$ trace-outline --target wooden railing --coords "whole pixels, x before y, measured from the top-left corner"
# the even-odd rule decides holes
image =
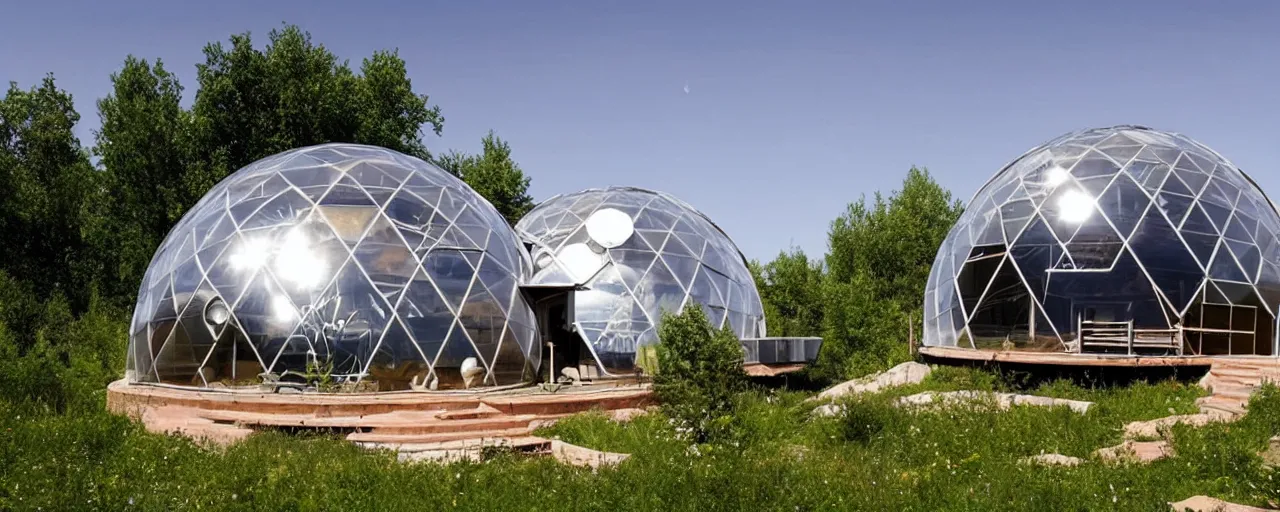
[[[1135,329],[1132,321],[1086,321],[1080,316],[1077,321],[1077,334],[1079,341],[1075,347],[1078,352],[1087,352],[1086,347],[1109,348],[1124,348],[1128,355],[1135,355],[1135,349],[1161,349],[1170,350],[1179,355],[1183,353],[1182,330],[1180,326],[1170,329]]]

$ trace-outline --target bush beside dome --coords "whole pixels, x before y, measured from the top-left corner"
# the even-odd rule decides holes
[[[978,191],[941,246],[926,285],[924,346],[968,349],[1136,355],[1274,355],[1277,309],[1280,305],[1280,214],[1253,181],[1218,153],[1182,135],[1135,126],[1118,126],[1070,133],[1035,148],[1006,166]]]
[[[531,266],[508,224],[489,203],[456,178],[422,160],[382,148],[350,144],[325,144],[285,152],[248,165],[219,183],[183,217],[160,246],[142,282],[132,324],[127,367],[128,380],[213,388],[271,381],[360,381],[364,390],[439,389],[516,384],[533,380],[541,355],[532,311],[517,288]]]

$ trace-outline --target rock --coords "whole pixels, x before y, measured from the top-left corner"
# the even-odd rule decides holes
[[[1020,394],[987,392],[983,391],[953,391],[951,392],[925,392],[900,398],[897,403],[901,405],[914,405],[921,406],[939,403],[946,405],[953,405],[959,403],[993,400],[1002,409],[1007,409],[1014,405],[1026,405],[1046,407],[1067,407],[1079,414],[1085,414],[1094,403],[1089,402]]]
[[[290,387],[282,386],[276,389],[277,394],[302,394],[303,390],[295,387]]]
[[[572,382],[576,382],[581,380],[580,375],[578,368],[572,367],[566,367],[561,370],[562,376],[566,377]]]
[[[833,404],[826,404],[816,408],[813,412],[816,415],[826,417],[831,417],[838,416],[844,412],[844,406]]]
[[[619,464],[629,458],[630,454],[606,452],[599,451],[567,443],[557,440],[551,440],[551,452],[553,457],[560,462],[572,465],[590,467],[595,470],[602,466],[611,466]]]
[[[1213,392],[1213,388],[1212,383],[1213,381],[1211,372],[1206,372],[1204,376],[1197,383],[1199,387],[1206,390],[1211,393]]]
[[[1025,464],[1032,464],[1048,466],[1062,466],[1073,467],[1083,463],[1082,459],[1055,453],[1051,453],[1022,458],[1019,461]]]
[[[1215,395],[1211,395],[1196,399],[1196,404],[1202,412],[1209,413],[1223,413],[1238,416],[1246,415],[1247,409],[1247,400],[1243,400],[1238,398]]]
[[[924,380],[931,372],[930,366],[914,362],[907,362],[898,365],[884,372],[876,373],[862,378],[849,381],[836,385],[820,393],[815,399],[833,399],[845,396],[877,392],[887,388],[918,383]]]
[[[1106,462],[1129,462],[1148,463],[1174,455],[1172,447],[1164,440],[1144,442],[1128,440],[1116,446],[1099,449],[1094,454]]]
[[[1263,460],[1265,465],[1275,468],[1280,468],[1280,436],[1270,438],[1268,448],[1259,454]]]
[[[477,448],[469,448],[465,449],[454,449],[424,450],[409,452],[398,452],[397,457],[400,462],[431,462],[445,464],[459,462],[464,460],[472,462],[482,462],[483,458],[481,449]]]
[[[1170,503],[1172,510],[1179,512],[1189,511],[1198,512],[1266,512],[1271,509],[1266,509],[1231,503],[1219,499],[1201,495],[1192,497],[1182,501]]]
[[[1126,424],[1124,428],[1124,439],[1151,439],[1164,437],[1175,424],[1183,424],[1197,428],[1216,422],[1226,422],[1233,421],[1239,417],[1221,411],[1209,410],[1198,414],[1176,415],[1145,421],[1137,421]]]
[[[624,408],[610,411],[610,416],[613,421],[621,423],[627,422],[639,416],[648,414],[648,411],[644,409],[634,408]]]

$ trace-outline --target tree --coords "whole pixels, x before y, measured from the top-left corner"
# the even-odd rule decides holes
[[[198,88],[191,110],[181,108],[183,88],[162,63],[127,57],[121,70],[112,76],[113,91],[98,103],[102,126],[96,134],[96,148],[111,201],[97,205],[96,216],[104,221],[88,231],[97,244],[111,249],[102,252],[110,296],[131,300],[153,254],[173,226],[213,185],[235,170],[267,156],[298,147],[330,142],[350,142],[377,145],[427,159],[431,157],[421,138],[424,125],[438,135],[444,126],[439,107],[429,105],[427,96],[414,93],[404,62],[395,52],[378,52],[363,60],[359,75],[295,25],[271,32],[265,50],[255,49],[248,34],[232,36],[229,49],[216,42],[204,47],[206,61],[197,67]]]
[[[424,125],[429,125],[436,136],[442,133],[444,119],[438,106],[429,105],[427,95],[414,94],[405,63],[395,51],[387,52],[377,52],[370,58],[364,59],[361,69],[361,78],[358,82],[359,123],[354,140],[390,148],[430,161],[432,157],[422,141],[420,133]]]
[[[886,199],[878,193],[870,206],[864,198],[850,205],[847,211],[833,222],[829,235],[828,273],[824,289],[824,346],[821,365],[832,376],[851,373],[898,361],[906,356],[907,318],[912,318],[919,330],[924,288],[937,250],[962,211],[961,203],[932,179],[927,170],[912,167],[899,190]]]
[[[229,48],[217,43],[205,47],[205,63],[197,67],[198,88],[191,110],[181,108],[183,87],[163,65],[129,56],[112,78],[113,91],[97,103],[102,126],[95,134],[94,152],[100,159],[100,173],[72,131],[79,119],[70,95],[57,88],[52,75],[28,91],[11,84],[0,103],[0,241],[6,253],[0,264],[0,386],[62,407],[119,374],[127,321],[119,305],[130,305],[154,251],[172,227],[219,179],[252,162],[287,149],[329,142],[351,142],[378,145],[425,159],[432,158],[422,140],[424,127],[440,135],[443,124],[440,109],[415,92],[397,52],[378,52],[363,60],[358,74],[294,25],[271,32],[268,47],[255,50],[248,34],[233,36]],[[500,171],[522,175],[510,160],[506,144],[490,137],[472,177],[503,191]]]
[[[460,178],[478,193],[490,201],[507,220],[513,225],[534,206],[532,199],[527,192],[530,180],[511,157],[511,150],[508,144],[490,131],[482,140],[482,153],[478,155],[469,155],[453,150],[435,161],[442,169]]]
[[[193,175],[190,149],[191,115],[180,106],[182,90],[176,76],[168,72],[159,60],[153,66],[130,55],[121,71],[112,75],[113,92],[97,102],[102,127],[96,132],[95,154],[100,158],[99,164],[106,170],[105,181],[112,200],[99,205],[104,222],[94,234],[100,245],[111,245],[115,250],[104,252],[114,277],[110,286],[102,291],[113,297],[131,297],[154,252],[173,225],[210,185],[206,176]]]
[[[76,310],[86,306],[92,292],[98,261],[82,232],[82,228],[95,222],[88,214],[88,207],[101,201],[101,182],[74,133],[74,127],[79,120],[71,95],[58,88],[51,74],[36,87],[25,91],[12,84],[0,104],[0,242],[6,250],[0,269],[30,281],[35,292],[43,299],[59,291],[67,295]]]
[[[293,25],[269,33],[269,43],[263,51],[254,48],[249,33],[233,36],[229,50],[219,42],[205,46],[206,63],[197,66],[198,89],[193,106],[196,135],[196,155],[209,166],[215,180],[256,160],[288,149],[330,142],[350,142],[377,145],[429,160],[430,156],[422,140],[422,127],[428,124],[436,135],[442,132],[443,120],[438,107],[430,105],[427,96],[414,93],[403,62],[396,52],[379,52],[363,61],[360,75],[354,74],[345,61],[341,62],[323,46],[313,44],[310,35]]]
[[[773,260],[763,265],[753,261],[751,266],[762,301],[765,305],[768,330],[771,336],[821,336],[823,321],[822,296],[823,268],[821,260],[810,260],[802,250],[795,248],[789,252],[783,251]]]

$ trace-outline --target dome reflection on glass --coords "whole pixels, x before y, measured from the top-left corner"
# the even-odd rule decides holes
[[[596,361],[608,372],[616,375],[634,369],[637,348],[657,342],[655,327],[663,310],[678,313],[689,302],[701,305],[715,325],[727,325],[740,339],[764,336],[763,307],[744,258],[728,236],[694,208],[669,195],[640,189],[615,187],[557,196],[541,204],[518,222],[516,230],[532,248],[535,267],[530,286],[582,286],[572,295],[573,325]]]
[[[1130,355],[1275,354],[1276,314],[1280,301],[1280,219],[1274,206],[1245,174],[1216,152],[1184,136],[1132,125],[1069,133],[1032,150],[1007,165],[979,190],[938,251],[926,288],[924,345],[937,347]]]
[[[130,381],[213,387],[301,379],[303,374],[327,373],[336,383],[363,381],[366,389],[446,388],[514,384],[532,380],[541,356],[534,315],[517,288],[532,266],[504,218],[486,201],[459,180],[422,160],[381,148],[349,144],[327,144],[290,151],[255,162],[223,180],[183,217],[158,250],[143,280],[131,329],[128,371]]]

